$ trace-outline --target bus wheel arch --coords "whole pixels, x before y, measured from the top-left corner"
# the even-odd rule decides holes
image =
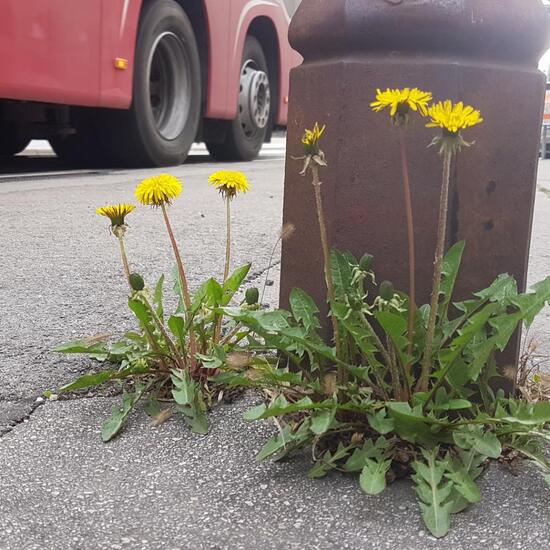
[[[206,137],[206,145],[212,157],[221,161],[249,161],[257,158],[262,144],[270,139],[274,121],[277,115],[279,72],[279,46],[275,27],[268,17],[258,17],[251,22],[245,40],[240,71],[237,117],[229,121],[217,121],[217,139],[212,140]]]

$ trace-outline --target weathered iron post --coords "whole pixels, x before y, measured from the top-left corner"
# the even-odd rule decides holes
[[[397,137],[387,118],[372,113],[369,106],[378,88],[416,86],[433,92],[435,99],[462,100],[480,109],[486,122],[468,131],[468,138],[477,140],[475,146],[462,152],[454,164],[448,225],[448,244],[465,239],[466,250],[456,292],[458,299],[489,285],[498,274],[507,272],[516,277],[520,288],[525,289],[545,84],[544,75],[537,70],[538,61],[548,44],[548,15],[538,0],[303,0],[290,28],[291,45],[305,57],[302,65],[292,71],[283,221],[295,224],[297,233],[282,246],[281,306],[287,306],[290,288],[300,286],[312,294],[320,306],[325,303],[326,294],[322,272],[322,256],[310,182],[299,175],[300,163],[292,159],[301,155],[300,136],[317,121],[328,125],[322,143],[329,165],[321,172],[329,236],[332,246],[348,249],[359,256],[366,251],[374,255],[377,278],[391,280],[398,289],[407,290],[407,240]],[[407,131],[415,223],[418,304],[429,303],[440,188],[441,161],[434,149],[427,147],[435,133],[417,120]],[[500,363],[515,364],[519,345],[518,337]]]

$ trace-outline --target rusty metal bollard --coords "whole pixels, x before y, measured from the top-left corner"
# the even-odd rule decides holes
[[[283,243],[280,306],[287,307],[290,289],[302,286],[326,312],[326,295],[318,228],[310,182],[298,175],[300,164],[292,158],[302,155],[300,140],[303,130],[317,121],[328,126],[321,145],[330,164],[321,173],[330,244],[358,255],[373,253],[378,280],[389,279],[398,289],[407,290],[407,239],[397,136],[386,117],[375,116],[369,107],[377,88],[416,86],[433,92],[435,99],[464,100],[480,109],[486,122],[468,131],[468,137],[477,140],[475,146],[462,152],[453,166],[448,227],[448,245],[464,238],[467,247],[454,297],[460,300],[489,285],[498,274],[508,272],[517,278],[519,289],[525,290],[545,85],[544,75],[537,70],[538,60],[548,45],[548,16],[540,0],[308,0],[303,1],[290,27],[290,43],[304,58],[303,64],[292,71],[283,221],[296,225],[295,237]],[[415,224],[417,304],[429,303],[439,201],[441,162],[435,150],[426,148],[435,133],[417,120],[407,131]],[[519,335],[500,359],[501,365],[516,364],[519,351]]]

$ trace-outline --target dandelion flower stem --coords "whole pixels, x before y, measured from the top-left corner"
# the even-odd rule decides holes
[[[415,248],[414,225],[408,165],[404,131],[402,124],[398,129],[403,179],[403,185],[406,210],[406,214],[408,241],[409,282],[408,334],[408,341],[407,353],[410,358],[413,353],[414,327],[414,323],[416,303],[415,256]],[[409,363],[404,367],[408,377],[413,364]],[[409,385],[406,379],[404,384]]]
[[[440,201],[436,250],[434,264],[434,268],[430,309],[430,314],[427,328],[425,349],[422,365],[421,375],[415,390],[424,392],[428,390],[429,379],[432,363],[433,344],[438,308],[439,296],[444,253],[447,219],[450,178],[450,171],[452,156],[451,150],[445,150],[443,157],[443,171]]]
[[[318,167],[315,163],[311,163],[312,183],[314,188],[316,204],[324,262],[325,279],[328,293],[329,303],[332,309],[335,303],[335,296],[328,241],[322,198]],[[333,312],[331,310],[331,318],[336,349],[336,357],[340,359],[340,342],[338,322]],[[338,378],[340,383],[344,382],[348,372],[339,366],[338,369]]]
[[[118,227],[114,229],[114,233],[117,238],[119,242],[120,248],[120,252],[125,274],[128,282],[130,285],[130,273],[129,264],[125,248],[124,239],[124,227]],[[148,341],[154,351],[159,355],[160,361],[162,366],[166,369],[166,365],[162,356],[161,351],[155,338],[146,325],[144,325],[144,330]]]
[[[161,207],[168,233],[174,253],[176,261],[181,282],[183,297],[186,308],[190,309],[191,303],[188,285],[182,260],[176,240],[168,216],[165,204],[162,202]]]
[[[225,264],[223,281],[225,282],[229,275],[231,256],[231,201],[230,197],[226,197],[226,245]]]
[[[180,281],[184,303],[188,314],[191,307],[191,302],[188,285],[182,260],[176,240],[169,220],[165,203],[163,201],[160,205],[162,210],[163,215],[177,264]],[[191,321],[189,324],[189,334],[191,353],[191,366],[194,371],[196,364],[195,355],[197,351],[196,346],[196,341]]]
[[[229,196],[225,196],[226,208],[226,244],[225,261],[223,281],[225,283],[229,275],[231,256],[231,199]],[[221,336],[222,320],[223,318],[220,314],[217,318],[215,323],[214,338],[214,342],[216,345],[219,341]]]
[[[129,284],[130,276],[130,271],[127,256],[125,249],[123,233],[117,232],[116,234],[119,244],[120,248],[120,252],[124,270],[126,278]]]

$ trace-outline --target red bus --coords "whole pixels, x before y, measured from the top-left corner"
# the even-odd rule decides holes
[[[47,139],[60,157],[74,163],[105,163],[129,166],[159,166],[181,164],[194,141],[204,142],[212,156],[219,160],[252,160],[257,156],[264,141],[269,140],[272,127],[286,124],[289,68],[299,60],[287,41],[288,24],[300,0],[2,0],[0,10],[0,155],[6,157],[22,151],[31,139]]]

